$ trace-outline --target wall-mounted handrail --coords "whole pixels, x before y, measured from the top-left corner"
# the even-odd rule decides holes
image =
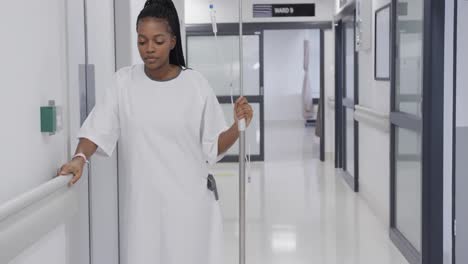
[[[43,184],[0,205],[0,263],[8,263],[44,236],[62,224],[67,223],[71,216],[78,212],[78,195],[76,189],[67,186],[73,176],[59,176]]]
[[[387,114],[376,111],[370,108],[365,107],[360,105],[356,105],[355,107],[355,111],[354,116],[356,121],[364,123],[370,126],[385,132],[389,133],[390,131],[390,126],[389,115]]]
[[[25,208],[38,201],[43,199],[51,194],[64,187],[68,185],[67,184],[72,178],[72,176],[59,176],[61,177],[56,177],[32,190],[16,197],[6,202],[0,206],[0,223],[7,217],[19,212]]]

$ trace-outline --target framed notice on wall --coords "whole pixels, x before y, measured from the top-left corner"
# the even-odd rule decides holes
[[[374,69],[374,80],[390,80],[390,58],[391,36],[390,13],[390,4],[378,9],[375,13],[375,28]]]

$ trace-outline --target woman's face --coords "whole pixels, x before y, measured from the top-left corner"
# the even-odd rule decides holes
[[[141,57],[148,70],[156,70],[169,64],[169,57],[170,51],[176,46],[176,38],[171,31],[167,20],[154,18],[143,18],[138,24],[137,30],[138,38],[138,49]]]

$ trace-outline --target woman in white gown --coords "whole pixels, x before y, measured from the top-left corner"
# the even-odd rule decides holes
[[[138,47],[144,64],[124,68],[115,73],[113,86],[108,88],[103,99],[98,102],[78,133],[79,141],[74,158],[60,169],[59,175],[73,174],[72,185],[80,179],[85,163],[97,151],[110,156],[119,140],[119,153],[122,157],[124,196],[121,206],[124,218],[121,224],[122,249],[123,263],[128,264],[219,264],[224,262],[221,257],[222,236],[221,214],[215,196],[207,187],[208,165],[216,163],[237,140],[239,135],[237,121],[230,127],[226,125],[223,112],[213,91],[206,80],[200,73],[186,68],[181,43],[180,27],[177,12],[171,0],[148,0],[137,21]],[[235,103],[235,120],[246,119],[247,126],[251,121],[254,112],[246,99],[241,97]]]

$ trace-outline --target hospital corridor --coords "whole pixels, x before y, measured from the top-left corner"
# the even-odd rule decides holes
[[[36,0],[0,1],[0,144],[0,264],[425,264],[468,264],[468,85],[468,0]]]
[[[247,187],[247,263],[392,263],[408,263],[389,240],[384,224],[382,225],[363,199],[356,195],[344,182],[332,163],[323,163],[319,161],[318,143],[306,144],[306,142],[315,142],[314,128],[304,129],[303,124],[280,121],[266,127],[266,139],[269,146],[266,153],[265,162],[252,164],[251,171],[251,180]],[[213,170],[217,176],[220,193],[233,198],[223,197],[222,202],[225,230],[225,263],[233,264],[238,262],[238,232],[236,215],[229,216],[229,212],[237,212],[235,196],[227,192],[231,186],[236,184],[237,166],[220,164]],[[294,138],[294,142],[282,142],[280,137]],[[288,153],[288,159],[281,153]]]

